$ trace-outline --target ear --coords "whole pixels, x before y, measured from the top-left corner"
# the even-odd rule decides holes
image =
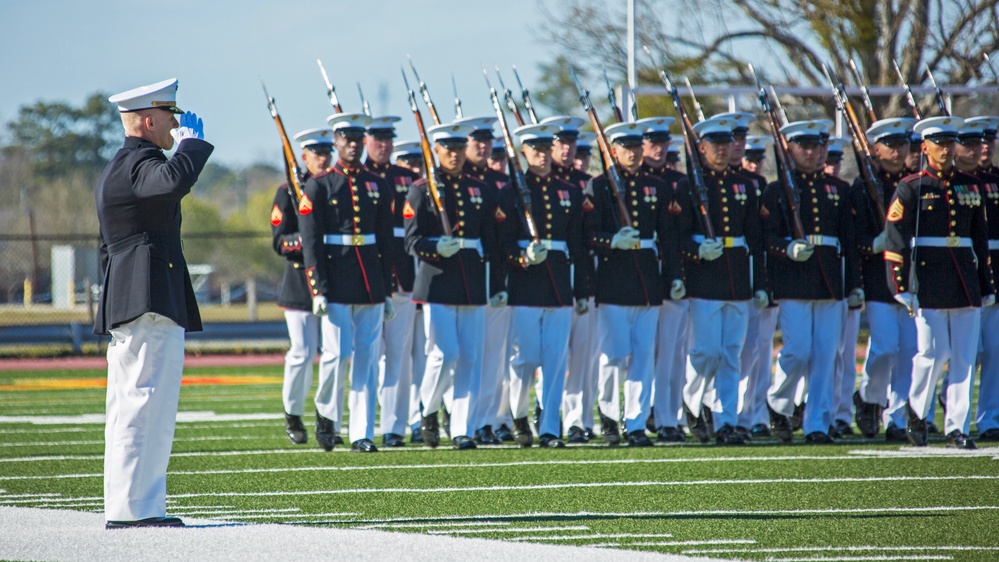
[[[155,127],[155,121],[151,114],[146,114],[142,116],[141,122],[143,129],[147,131],[153,131]]]

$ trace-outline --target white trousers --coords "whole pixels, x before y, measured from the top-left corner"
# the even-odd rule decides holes
[[[603,415],[617,420],[621,412],[619,397],[620,384],[624,381],[624,411],[626,432],[644,430],[651,406],[651,385],[654,367],[654,348],[659,307],[639,307],[610,305],[604,304],[597,307],[599,337],[601,354],[599,368],[599,408]]]
[[[710,403],[715,430],[727,425],[735,426],[737,421],[741,364],[741,357],[748,329],[750,301],[720,301],[701,299],[690,299],[690,310],[692,342],[686,365],[686,378],[683,390],[683,398],[688,408],[696,414],[700,412],[709,383],[713,385],[714,395]]]
[[[307,311],[286,309],[284,312],[291,346],[285,356],[284,374],[282,392],[284,410],[287,414],[303,416],[306,401],[313,379],[313,364],[319,349],[320,327],[320,319]]]
[[[498,427],[501,408],[504,401],[503,394],[504,388],[508,388],[508,382],[511,348],[510,333],[513,314],[512,307],[493,308],[487,306],[484,313],[485,331],[482,378],[476,406],[477,418],[471,425],[476,430],[487,426]]]
[[[690,302],[686,300],[672,301],[664,301],[659,308],[657,328],[657,343],[655,351],[655,370],[651,400],[654,411],[656,427],[677,427],[681,418],[681,406],[686,373],[686,366],[689,343],[690,311]]]
[[[414,345],[412,351],[412,378],[410,388],[409,425],[417,431],[421,421],[420,394],[420,388],[426,366],[426,343],[427,339],[423,308],[419,306],[415,309],[414,324]]]
[[[410,389],[413,370],[413,354],[416,312],[416,304],[412,302],[410,293],[394,293],[391,298],[396,315],[392,320],[384,324],[381,342],[381,353],[382,359],[379,366],[378,401],[380,408],[379,433],[383,435],[389,434],[404,435],[409,419],[410,397]]]
[[[562,401],[568,354],[569,333],[573,309],[569,307],[547,308],[517,306],[512,308],[512,324],[511,337],[513,356],[510,362],[510,402],[514,418],[528,417],[530,410],[529,390],[538,368],[547,376],[539,377],[539,383],[542,387],[537,392],[542,410],[538,435],[560,435],[561,418],[559,412]]]
[[[854,407],[852,397],[857,385],[856,350],[861,316],[861,309],[851,309],[847,307],[845,311],[843,330],[833,383],[833,419],[845,421],[851,423],[854,417]]]
[[[967,435],[970,430],[970,420],[973,373],[978,342],[981,317],[979,309],[969,307],[958,309],[919,309],[915,316],[917,336],[917,352],[913,360],[912,383],[909,392],[909,405],[921,419],[927,419],[937,383],[946,364],[948,366],[949,384],[946,388],[945,400],[947,404],[944,427],[944,434],[958,430]]]
[[[597,393],[598,367],[600,359],[597,330],[597,311],[594,304],[594,298],[589,298],[589,311],[581,315],[573,313],[571,320],[569,348],[568,372],[566,378],[562,408],[566,428],[573,427],[592,430],[594,423],[594,405]]]
[[[431,303],[423,306],[427,336],[427,359],[425,371],[421,386],[422,415],[429,415],[438,411],[448,388],[453,386],[453,399],[450,411],[450,430],[453,437],[470,435],[474,431],[469,422],[475,419],[475,399],[480,386],[484,337],[484,306],[456,306]]]
[[[348,371],[351,381],[348,404],[350,418],[348,428],[350,442],[366,439],[373,440],[374,436],[377,392],[379,345],[382,335],[384,304],[368,305],[350,305],[331,303],[322,321],[323,359],[320,370],[319,388],[315,398],[316,409],[322,416],[335,421],[342,417],[342,395]]]
[[[767,409],[767,397],[773,374],[773,343],[778,315],[778,308],[770,307],[760,310],[753,307],[750,312],[750,320],[747,341],[742,354],[744,375],[740,380],[740,392],[741,400],[737,425],[748,428],[758,424],[769,425],[769,413]],[[751,338],[756,341],[751,344]]]
[[[154,313],[147,313],[128,323],[109,330],[112,338],[107,349],[108,375],[106,406],[104,473],[105,518],[109,521],[132,521],[166,515],[166,473],[173,441],[184,360],[184,329],[168,318]]]
[[[901,390],[901,400],[891,401],[892,406],[902,405],[907,398],[909,382],[911,378],[911,360],[916,351],[916,333],[914,320],[910,317],[906,308],[900,305],[878,302],[867,302],[866,307],[870,330],[870,339],[858,389],[861,399],[865,402],[884,406],[889,404],[888,392],[889,384],[896,390]],[[904,377],[897,377],[892,374],[897,370],[904,371]],[[903,385],[904,378],[904,388],[896,389],[894,387]],[[904,415],[904,407],[900,408]]]
[[[981,364],[979,394],[975,418],[976,427],[980,433],[992,429],[999,429],[999,306],[994,305],[981,309],[981,344],[979,358]]]
[[[803,425],[805,435],[815,432],[827,433],[832,422],[833,377],[845,315],[842,309],[847,306],[845,300],[803,300],[790,299],[781,301],[778,314],[784,345],[777,359],[777,369],[768,394],[768,402],[774,410],[789,417],[794,411],[796,394],[800,392],[799,385],[807,383],[808,406],[805,410]]]

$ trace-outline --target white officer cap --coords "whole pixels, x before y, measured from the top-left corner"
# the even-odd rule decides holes
[[[469,117],[456,120],[452,123],[458,125],[463,125],[471,127],[471,132],[467,135],[478,140],[487,140],[494,139],[493,125],[498,121],[498,117],[488,116],[482,117]]]
[[[363,131],[370,125],[372,119],[363,113],[340,113],[331,115],[326,120],[334,132],[350,130],[353,129]]]
[[[978,116],[965,120],[966,124],[973,122],[983,121],[984,125],[984,133],[987,141],[995,140],[997,132],[999,128],[999,117],[993,116]]]
[[[835,122],[831,120],[827,119],[820,119],[814,121],[819,124],[823,127],[821,134],[824,138],[824,140],[828,140],[832,134],[835,127]]]
[[[763,135],[747,136],[746,147],[746,153],[755,152],[765,152],[769,146],[773,144],[773,139],[771,136]]]
[[[845,148],[847,144],[852,143],[851,139],[847,137],[832,137],[827,141],[828,151],[830,153],[836,153],[843,154]]]
[[[988,119],[969,119],[964,121],[964,122],[958,131],[958,139],[971,138],[976,138],[981,141],[984,141],[986,127],[988,124]]]
[[[642,144],[642,138],[643,130],[642,126],[635,122],[624,122],[611,125],[605,128],[604,132],[607,138],[608,142],[614,143],[615,142],[623,146],[633,146]]]
[[[680,153],[680,149],[678,144],[671,144],[667,149],[667,153],[670,154],[678,154]]]
[[[915,118],[901,117],[896,118],[882,119],[875,122],[868,128],[866,132],[869,142],[877,142],[897,137],[907,140],[911,131],[913,126],[916,122]]]
[[[333,145],[333,131],[329,128],[316,128],[304,130],[298,133],[294,136],[294,140],[298,142],[303,149],[311,146],[320,145]]]
[[[636,121],[643,129],[643,136],[649,140],[662,142],[670,140],[670,128],[675,121],[673,117],[648,117]]]
[[[592,144],[596,139],[596,134],[592,132],[580,132],[577,138],[577,154],[585,155],[590,154],[592,148]]]
[[[426,130],[427,137],[433,142],[438,142],[450,144],[456,144],[460,141],[465,144],[468,138],[475,130],[474,126],[470,124],[463,124],[455,122],[450,124],[444,124],[431,127]]]
[[[517,136],[521,143],[528,144],[550,144],[554,139],[554,135],[559,129],[558,125],[552,124],[542,124],[533,125],[535,124],[521,126],[514,130],[513,134]]]
[[[539,124],[544,125],[555,126],[555,137],[563,138],[566,140],[574,140],[578,137],[579,129],[586,121],[580,117],[560,115],[562,116],[554,116],[543,119]]]
[[[718,118],[726,118],[733,119],[737,122],[733,129],[733,133],[743,133],[748,132],[749,124],[756,120],[756,116],[751,113],[745,112],[728,112],[717,114],[712,116],[711,119]]]
[[[394,137],[395,126],[394,123],[401,121],[401,118],[396,116],[382,116],[372,118],[370,123],[367,127],[367,133],[372,134],[385,135],[390,134]]]
[[[925,119],[918,121],[912,129],[926,140],[937,142],[955,141],[958,135],[958,132],[962,127],[965,121],[959,117],[940,116]]]
[[[185,113],[176,106],[176,96],[178,88],[178,81],[175,77],[149,85],[142,86],[120,93],[112,95],[108,99],[109,103],[117,104],[119,112],[123,113],[155,108],[162,109],[177,114]]]
[[[394,143],[393,150],[391,154],[391,158],[395,159],[402,157],[418,155],[422,156],[422,143],[419,141],[406,141],[404,142]]]
[[[716,116],[694,124],[693,129],[700,139],[720,143],[733,141],[733,132],[739,121],[731,117],[723,116]]]
[[[502,156],[503,158],[507,157],[505,141],[501,137],[494,140],[492,149],[491,154],[494,158]]]
[[[781,127],[780,131],[788,142],[824,143],[828,136],[826,123],[822,121],[813,121],[798,121],[789,123]]]

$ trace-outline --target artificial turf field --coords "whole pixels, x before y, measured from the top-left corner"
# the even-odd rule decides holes
[[[480,447],[474,451],[431,450],[415,445],[368,455],[352,454],[347,446],[324,454],[311,438],[306,446],[292,446],[282,432],[280,367],[187,368],[168,479],[168,514],[245,523],[274,522],[292,525],[360,528],[550,544],[594,546],[745,560],[999,560],[999,446],[981,443],[978,451],[948,451],[939,438],[920,450],[852,436],[828,446],[779,445],[773,440],[759,440],[740,448],[688,443],[644,449],[609,448],[598,443],[557,450]],[[105,371],[82,371],[0,372],[0,506],[35,507],[101,512]]]

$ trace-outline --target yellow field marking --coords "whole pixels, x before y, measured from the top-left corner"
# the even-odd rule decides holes
[[[15,379],[12,384],[0,385],[0,391],[70,390],[81,389],[104,388],[107,384],[107,380],[104,376],[97,378],[70,378],[48,379]],[[220,375],[212,376],[182,377],[182,386],[219,385],[247,385],[278,384],[284,380],[279,376],[234,376]]]

